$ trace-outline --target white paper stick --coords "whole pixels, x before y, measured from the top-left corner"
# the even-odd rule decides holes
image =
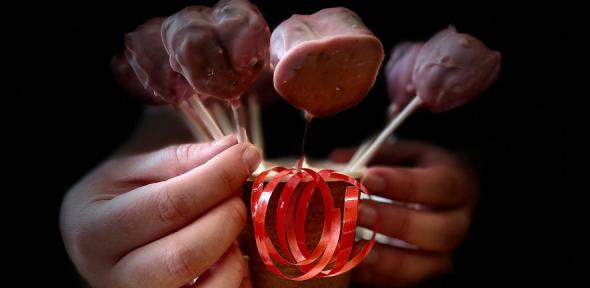
[[[233,129],[232,126],[231,121],[226,111],[219,103],[215,102],[211,105],[211,107],[213,116],[215,120],[216,120],[224,134],[225,135],[229,135],[233,133]]]
[[[203,104],[198,95],[195,94],[187,100],[192,108],[201,119],[203,123],[209,132],[213,137],[216,140],[220,139],[224,136],[221,130],[217,124],[213,119],[209,112]]]
[[[177,106],[177,111],[191,132],[194,138],[199,142],[207,142],[213,140],[210,134],[206,131],[204,126],[200,119],[189,106],[186,102],[184,102]]]
[[[374,142],[367,149],[355,162],[350,165],[350,171],[354,171],[360,168],[365,166],[372,158],[389,135],[395,131],[416,109],[421,106],[423,102],[420,97],[416,96],[400,113],[390,120],[389,124],[385,128],[378,136]]]

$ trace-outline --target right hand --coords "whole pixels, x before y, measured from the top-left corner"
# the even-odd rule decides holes
[[[379,233],[395,239],[404,241],[406,245],[395,244],[376,244],[361,264],[354,269],[353,280],[365,287],[413,287],[430,278],[450,272],[453,267],[453,253],[467,234],[479,194],[478,178],[472,169],[457,155],[432,144],[414,141],[401,140],[393,144],[384,144],[371,162],[361,181],[372,194],[390,199],[394,203],[381,203],[366,199],[361,201],[358,219],[359,226],[370,228],[379,219]],[[332,154],[332,159],[347,162],[352,152],[345,150],[339,150]]]
[[[234,287],[247,286],[248,272],[247,265],[237,245],[233,244],[245,225],[247,215],[245,206],[240,197],[242,185],[260,163],[261,155],[255,147],[249,144],[236,144],[235,137],[231,136],[212,143],[175,145],[156,151],[109,159],[75,185],[64,198],[60,218],[61,230],[65,246],[74,264],[83,277],[94,287],[180,287],[199,276],[196,285],[200,287]]]

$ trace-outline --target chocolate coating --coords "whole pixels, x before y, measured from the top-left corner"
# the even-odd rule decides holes
[[[160,97],[165,103],[177,104],[185,100],[192,95],[192,90],[183,76],[172,70],[168,61],[168,56],[164,48],[161,38],[160,29],[165,18],[154,18],[141,25],[134,31],[126,35],[125,40],[126,49],[125,53],[130,66],[134,72],[142,86],[147,90],[153,93],[155,97]],[[152,99],[146,104],[155,103],[161,103],[161,100]]]
[[[261,71],[268,62],[270,34],[268,26],[259,10],[247,0],[222,0],[212,7],[198,6],[190,6],[167,18],[162,27],[161,33],[165,48],[169,55],[169,61],[173,70],[184,75],[192,87],[200,94],[206,95],[229,100],[239,97],[256,79]]]
[[[384,57],[383,45],[363,23],[357,14],[347,8],[337,7],[325,9],[310,15],[295,15],[282,23],[274,30],[271,39],[271,63],[274,67],[274,86],[278,93],[289,103],[315,117],[327,117],[352,107],[359,103],[366,95],[374,83]]]
[[[437,34],[425,43],[417,57],[412,79],[416,86],[416,90],[427,108],[434,113],[444,112],[464,104],[483,92],[497,79],[501,64],[501,53],[489,49],[479,40],[467,34],[459,33],[451,26]]]

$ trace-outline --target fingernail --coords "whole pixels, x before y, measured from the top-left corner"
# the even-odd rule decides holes
[[[362,203],[361,202],[360,207],[359,220],[363,223],[369,223],[374,224],[377,220],[377,212],[375,208],[368,204]]]
[[[257,168],[259,165],[261,161],[261,155],[258,149],[254,146],[250,144],[249,143],[247,147],[244,151],[242,157],[246,164],[249,170],[249,174],[253,173]]]
[[[225,136],[212,142],[213,145],[218,146],[225,146],[230,144],[231,143],[237,143],[236,137],[233,135],[227,135],[229,136]]]
[[[379,192],[385,189],[386,184],[384,179],[381,177],[374,174],[369,174],[362,178],[362,183],[369,191],[370,192]]]

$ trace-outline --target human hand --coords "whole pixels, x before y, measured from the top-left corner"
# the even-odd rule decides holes
[[[212,143],[174,145],[156,151],[112,158],[105,162],[71,188],[63,201],[60,218],[62,234],[65,246],[74,264],[82,276],[94,287],[180,287],[199,276],[196,286],[201,287],[243,287],[247,281],[248,269],[239,248],[233,243],[246,222],[246,209],[239,194],[243,183],[260,163],[261,157],[257,149],[250,144],[236,144],[236,138],[231,136]]]
[[[405,247],[380,244],[376,244],[368,256],[354,271],[354,280],[365,287],[402,286],[414,285],[433,276],[452,270],[452,253],[464,238],[468,229],[478,193],[478,186],[476,178],[457,157],[439,147],[419,142],[401,141],[395,144],[385,144],[370,165],[361,181],[371,193],[393,200],[391,204],[365,200],[361,203],[358,224],[370,228],[379,217],[378,232],[387,236],[404,241],[414,247]],[[335,161],[349,159],[351,151],[340,150],[333,153],[332,157]]]

